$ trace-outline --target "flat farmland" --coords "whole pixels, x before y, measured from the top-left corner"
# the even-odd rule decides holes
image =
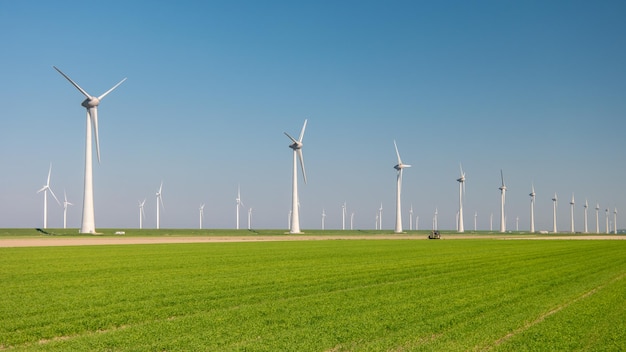
[[[539,241],[484,239],[427,241],[359,239],[341,240],[197,243],[0,248],[0,350],[168,351],[191,350],[247,351],[423,351],[626,350],[626,241],[575,241],[563,240]]]

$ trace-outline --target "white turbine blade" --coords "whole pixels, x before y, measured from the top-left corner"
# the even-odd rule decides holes
[[[98,161],[100,164],[100,154],[99,143],[98,124],[97,107],[93,107],[93,108],[88,109],[88,114],[92,122],[92,126],[93,128],[96,147],[96,152]]]
[[[44,186],[35,193],[39,193],[47,189],[47,185]]]
[[[60,201],[58,199],[50,187],[47,187],[47,188],[50,192],[58,204],[61,205]]]
[[[93,98],[84,90],[76,83],[72,80],[55,66],[52,67],[57,71],[64,77],[87,98]]]
[[[296,151],[298,152],[298,156],[300,163],[301,169],[303,174],[303,178],[306,185],[307,182],[307,179],[304,164],[302,151],[303,150],[299,149]]]
[[[51,165],[50,163],[49,172],[47,177],[47,181],[46,186],[49,186],[50,182],[51,172]]]
[[[290,135],[286,132],[284,132],[285,135],[289,138],[290,138],[293,143],[297,143],[298,141],[296,140]]]
[[[503,172],[501,168],[501,177],[502,185],[504,188],[505,184],[503,176]]]
[[[398,164],[400,165],[402,164],[399,152],[397,146],[395,139],[394,141],[394,145],[398,160]]]
[[[307,119],[305,119],[301,132],[299,138],[298,142],[302,143],[303,137],[307,123]]]
[[[162,181],[160,185],[159,192],[158,191],[159,195],[160,195],[162,191],[163,181]]]
[[[124,82],[127,78],[125,78],[122,80],[110,89],[98,97],[98,100],[101,100],[112,91]]]

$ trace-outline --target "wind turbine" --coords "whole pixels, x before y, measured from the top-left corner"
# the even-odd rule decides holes
[[[589,233],[589,230],[587,226],[587,208],[589,208],[589,204],[585,198],[585,206],[584,204],[585,212],[585,233]]]
[[[557,204],[558,200],[557,195],[555,192],[553,199],[552,197],[553,205],[553,232],[556,233],[557,231],[557,214],[556,216],[557,208]]]
[[[400,157],[395,139],[394,141],[394,145],[397,156],[398,162],[394,167],[397,171],[397,176],[396,199],[396,212],[395,233],[403,233],[402,225],[401,202],[402,173],[404,168],[411,167],[411,165],[403,164]]]
[[[382,201],[378,210],[379,214],[378,215],[379,226],[378,227],[379,230],[382,230],[382,211],[383,209],[382,205]]]
[[[596,233],[599,233],[599,212],[600,208],[598,203],[597,203],[595,208],[596,212]]]
[[[464,232],[463,206],[463,200],[465,192],[465,174],[463,171],[461,163],[460,166],[460,178],[457,179],[457,182],[459,182],[459,200],[458,223],[458,232]]]
[[[477,231],[477,211],[475,211],[474,218],[474,231]]]
[[[98,97],[90,95],[76,83],[56,67],[52,67],[65,78],[87,98],[80,104],[87,109],[86,128],[85,168],[84,177],[84,192],[82,218],[80,233],[88,233],[95,234],[95,216],[93,192],[92,148],[92,126],[95,139],[96,150],[98,162],[100,162],[100,156],[98,132],[98,119],[97,108],[102,99],[126,80],[125,78],[110,89]]]
[[[139,229],[142,229],[143,225],[143,220],[145,216],[144,207],[146,200],[145,198],[142,202],[138,202],[139,204]]]
[[[505,200],[506,192],[507,188],[504,181],[502,169],[501,171],[501,178],[502,184],[499,188],[501,191],[501,213],[500,228],[500,232],[506,232],[505,210]]]
[[[247,227],[249,231],[251,228],[251,220],[252,208],[249,208],[248,213],[248,225]]]
[[[353,212],[351,213],[350,222],[350,230],[353,230],[353,226],[354,218],[355,213]]]
[[[63,228],[66,229],[67,219],[67,209],[68,205],[73,205],[73,203],[68,202],[66,193],[64,190],[64,197],[63,208],[64,212],[63,219]]]
[[[533,233],[535,232],[534,210],[534,206],[536,194],[534,188],[534,184],[532,184],[531,189],[531,193],[528,195],[531,197],[530,206],[530,232]]]
[[[162,190],[163,182],[161,182],[160,187],[157,193],[156,194],[156,201],[157,205],[156,210],[156,228],[160,230],[160,207],[164,207],[162,200]]]
[[[413,208],[411,203],[409,214],[410,214],[410,230],[413,230]]]
[[[204,211],[205,204],[201,204],[199,208],[199,229],[201,229],[203,228],[202,223],[203,223]]]
[[[605,212],[606,223],[605,230],[606,234],[610,233],[609,232],[609,209],[607,208],[606,207]]]
[[[614,210],[613,215],[614,213],[613,230],[614,234],[617,234],[617,210],[615,207]]]
[[[47,192],[49,191],[52,195],[59,205],[61,205],[58,199],[50,187],[51,168],[51,164],[50,163],[49,171],[46,184],[40,189],[36,193],[44,192],[44,203],[43,224],[43,229],[47,228]]]
[[[325,230],[325,220],[326,216],[325,209],[322,210],[321,219],[321,224],[322,230]]]
[[[238,185],[238,189],[236,201],[236,229],[239,229],[239,209],[243,207],[243,202],[241,201],[240,192],[240,188]]]
[[[345,230],[345,226],[346,208],[346,203],[345,200],[342,206],[342,230]]]
[[[305,183],[306,185],[307,181],[303,159],[302,149],[303,145],[302,141],[307,123],[307,119],[305,119],[298,141],[286,132],[283,133],[293,142],[289,147],[294,150],[293,151],[292,189],[292,211],[290,219],[290,233],[295,234],[301,233],[299,219],[299,208],[297,174],[297,163],[299,158],[300,165]]]
[[[433,221],[433,230],[438,230],[438,208],[436,208],[435,211]]]
[[[574,218],[574,207],[575,203],[574,194],[572,194],[572,198],[569,204],[570,204],[570,218],[571,222],[570,227],[570,231],[571,233],[575,233]]]

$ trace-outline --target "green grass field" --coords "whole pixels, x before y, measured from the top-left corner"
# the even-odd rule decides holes
[[[0,248],[0,350],[169,351],[191,350],[224,351],[443,351],[490,350],[497,351],[592,350],[615,351],[626,350],[626,241],[539,241],[475,239],[428,241],[347,240],[87,246],[68,247]],[[30,236],[29,234],[0,234],[0,236]]]

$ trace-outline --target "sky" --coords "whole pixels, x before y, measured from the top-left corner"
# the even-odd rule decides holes
[[[403,171],[402,208],[404,230],[409,228],[409,207],[420,229],[430,229],[436,208],[440,229],[455,229],[458,204],[460,164],[466,174],[464,229],[473,230],[475,213],[478,230],[488,230],[493,213],[493,229],[499,229],[500,169],[505,177],[507,230],[528,230],[531,186],[536,190],[535,216],[537,230],[552,230],[552,196],[558,194],[557,229],[569,231],[571,195],[575,195],[575,230],[582,231],[585,199],[589,202],[589,229],[595,229],[595,204],[600,206],[600,231],[604,231],[604,209],[618,210],[618,228],[626,228],[626,188],[622,183],[626,170],[626,63],[626,3],[622,1],[267,1],[108,1],[104,3],[24,1],[0,1],[0,228],[43,227],[43,194],[36,192],[45,184],[49,166],[53,165],[50,186],[62,203],[64,191],[69,202],[68,227],[80,227],[83,190],[86,117],[82,94],[52,68],[56,66],[92,95],[100,95],[126,77],[126,81],[103,99],[99,107],[100,164],[93,162],[96,228],[138,228],[140,202],[146,198],[144,228],[156,228],[156,192],[163,181],[161,228],[198,228],[200,204],[204,204],[204,228],[235,228],[237,187],[241,190],[240,228],[245,228],[250,207],[252,229],[287,229],[291,198],[292,151],[284,131],[296,137],[307,118],[303,151],[308,183],[299,180],[301,229],[320,229],[322,209],[326,211],[326,229],[341,229],[343,202],[356,229],[374,229],[379,205],[383,205],[383,229],[394,229],[396,177],[394,139],[404,162],[413,166]],[[48,228],[63,226],[63,207],[48,199]]]

